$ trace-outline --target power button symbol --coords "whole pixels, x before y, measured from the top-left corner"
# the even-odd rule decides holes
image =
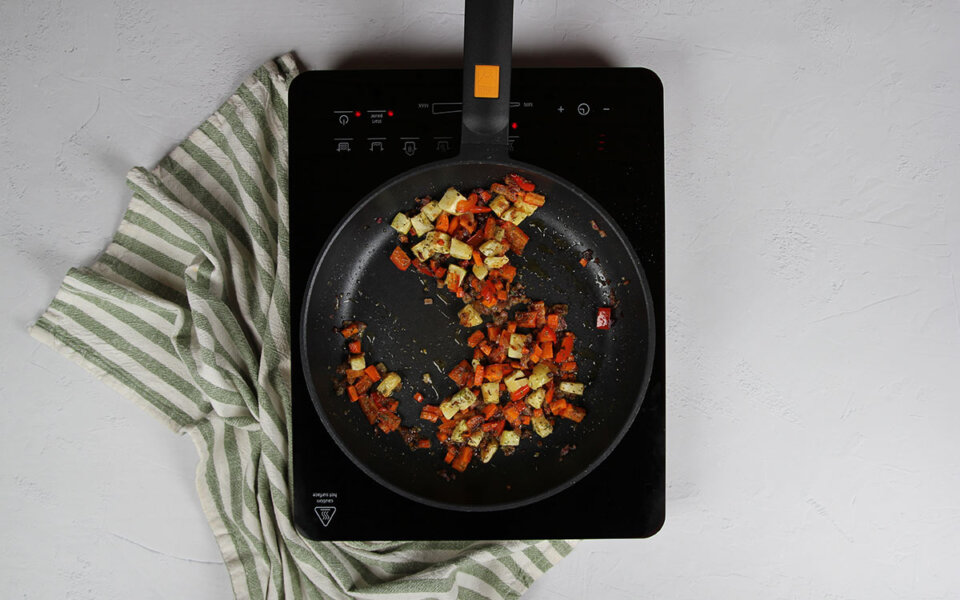
[[[338,119],[341,126],[342,125],[343,126],[347,124],[349,120],[349,116],[345,114],[341,114]]]
[[[582,103],[578,105],[577,109],[578,113],[582,116],[589,114],[590,110],[591,110],[589,104],[585,103]]]

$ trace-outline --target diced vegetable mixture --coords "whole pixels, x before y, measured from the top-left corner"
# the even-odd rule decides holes
[[[535,192],[534,184],[516,175],[509,175],[503,183],[495,183],[488,189],[477,189],[465,196],[453,188],[449,188],[438,202],[428,197],[418,200],[418,209],[412,213],[398,213],[390,224],[400,235],[400,244],[392,251],[391,260],[401,271],[411,268],[424,275],[434,278],[439,285],[460,297],[465,305],[459,316],[462,326],[473,327],[480,325],[485,315],[500,315],[501,321],[506,315],[506,310],[525,300],[520,287],[514,284],[518,269],[510,262],[510,254],[522,254],[529,238],[518,225],[546,202],[544,196]]]
[[[575,403],[575,398],[583,394],[585,384],[576,382],[577,363],[573,356],[575,335],[567,330],[564,318],[567,306],[557,305],[547,308],[544,302],[538,301],[523,306],[503,325],[488,324],[470,334],[467,343],[473,350],[472,361],[463,360],[447,374],[459,390],[438,405],[424,405],[420,418],[437,424],[436,439],[447,448],[445,459],[456,470],[463,471],[475,456],[485,464],[500,450],[508,456],[522,440],[534,434],[542,438],[551,435],[558,417],[578,423],[585,417],[586,410]]]
[[[420,419],[436,425],[434,436],[445,450],[444,461],[462,473],[475,458],[487,464],[499,451],[509,456],[525,438],[550,436],[560,419],[580,423],[587,412],[578,402],[586,385],[576,381],[578,366],[574,353],[575,334],[567,330],[565,305],[547,306],[545,302],[526,298],[516,280],[517,268],[509,262],[511,254],[522,255],[529,238],[518,226],[546,202],[543,195],[536,193],[534,184],[514,174],[486,189],[476,189],[465,195],[450,187],[439,201],[419,198],[417,210],[396,214],[391,223],[400,241],[389,258],[400,271],[411,269],[437,281],[438,286],[462,299],[464,306],[458,313],[460,324],[470,330],[466,343],[474,352],[448,373],[458,390],[438,404],[426,404],[421,393],[412,394],[414,401],[421,404]],[[358,403],[369,421],[385,433],[400,432],[411,448],[430,448],[430,437],[420,437],[419,428],[404,428],[397,413],[398,402],[391,396],[402,386],[399,374],[389,373],[384,365],[369,366],[360,343],[365,324],[356,321],[345,323],[341,332],[348,345],[348,358],[340,370],[344,378],[341,384],[352,401]],[[609,311],[598,319],[598,327],[609,326]]]
[[[337,395],[347,394],[351,403],[357,403],[370,424],[378,428],[384,433],[399,432],[411,448],[428,448],[431,444],[430,439],[419,437],[419,429],[403,427],[398,413],[399,401],[391,396],[403,386],[400,375],[389,371],[382,363],[367,365],[365,355],[362,350],[362,337],[367,325],[360,321],[344,322],[340,332],[346,342],[348,353],[346,361],[338,367],[335,383]]]

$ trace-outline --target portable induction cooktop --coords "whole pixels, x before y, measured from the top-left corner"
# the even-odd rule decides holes
[[[311,269],[329,234],[355,204],[381,183],[416,166],[456,155],[459,146],[461,70],[385,71],[313,71],[296,77],[289,94],[289,146],[291,318],[294,522],[304,536],[318,540],[398,540],[588,538],[631,538],[652,536],[663,526],[665,502],[664,227],[662,86],[653,71],[637,68],[516,69],[512,73],[510,156],[561,175],[601,203],[632,241],[646,274],[654,300],[656,339],[652,378],[636,420],[613,452],[584,478],[555,495],[522,507],[488,513],[468,512],[431,507],[403,497],[374,481],[350,460],[327,433],[313,405],[303,375],[298,342],[303,295]],[[438,466],[442,466],[443,451],[435,448]],[[588,397],[583,406],[605,399]],[[559,460],[545,452],[541,460]]]

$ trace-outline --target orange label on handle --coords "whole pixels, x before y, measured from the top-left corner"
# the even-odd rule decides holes
[[[478,98],[499,98],[499,65],[475,65],[474,96]]]

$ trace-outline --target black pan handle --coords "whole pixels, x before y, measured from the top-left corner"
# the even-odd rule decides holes
[[[512,52],[513,0],[466,0],[465,6],[464,29],[463,104],[460,158],[487,160],[508,158],[509,110]]]

